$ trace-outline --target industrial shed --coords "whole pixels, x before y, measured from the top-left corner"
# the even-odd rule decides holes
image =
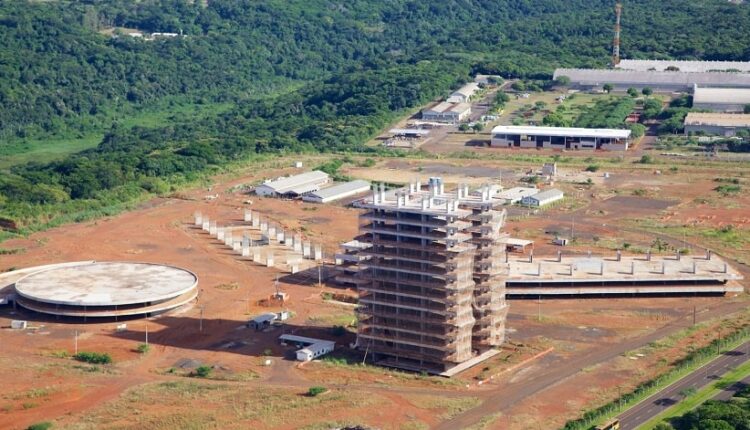
[[[522,204],[528,206],[541,207],[563,199],[565,194],[560,190],[556,189],[549,189],[530,196],[524,197],[522,200]]]
[[[634,71],[618,69],[556,69],[552,78],[557,79],[562,76],[567,76],[570,80],[572,86],[584,89],[602,89],[605,84],[611,84],[615,90],[626,90],[631,87],[638,89],[648,87],[656,91],[691,91],[694,86],[750,88],[750,74],[742,73],[712,72],[689,73],[685,72],[649,71]]]
[[[350,182],[342,183],[308,194],[302,197],[304,201],[316,203],[326,203],[335,201],[360,194],[367,193],[370,189],[370,184],[368,181],[360,180],[356,180]]]
[[[553,127],[516,126],[498,126],[492,129],[491,147],[549,148],[556,149],[586,149],[591,150],[598,149],[623,151],[628,149],[630,141],[631,131],[624,129],[596,129]]]
[[[312,171],[292,176],[280,178],[276,180],[266,182],[256,187],[255,192],[258,196],[287,197],[297,197],[302,195],[320,190],[321,186],[330,181],[329,175],[321,171]]]
[[[750,62],[728,61],[695,61],[673,60],[642,60],[622,59],[615,67],[619,69],[638,71],[666,71],[667,68],[676,68],[680,71],[694,73],[718,71],[727,71],[750,72]]]
[[[468,102],[473,95],[479,90],[479,84],[471,82],[465,85],[451,94],[447,101],[447,102],[452,103],[464,103]]]
[[[539,189],[532,187],[514,187],[507,190],[504,190],[496,194],[496,198],[500,198],[505,200],[508,203],[512,204],[520,202],[524,198],[538,193]]]
[[[693,107],[697,109],[703,109],[720,112],[728,112],[743,113],[745,105],[750,105],[750,88],[707,88],[695,86],[694,90],[693,99]]]
[[[456,124],[468,118],[471,113],[471,106],[467,103],[456,103],[442,102],[431,108],[422,111],[422,120],[429,121],[452,124]]]
[[[684,123],[685,133],[689,135],[698,133],[703,134],[730,137],[735,136],[737,131],[743,129],[750,130],[750,114],[705,113],[699,113],[691,112],[687,114]]]

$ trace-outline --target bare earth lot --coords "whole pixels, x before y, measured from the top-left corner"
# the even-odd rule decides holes
[[[126,332],[116,333],[114,321],[85,325],[0,307],[0,374],[4,389],[0,396],[0,428],[21,429],[36,421],[53,420],[56,428],[82,429],[253,428],[329,428],[337,424],[358,423],[386,429],[475,428],[519,429],[558,426],[661,372],[690,347],[698,347],[735,322],[721,320],[747,318],[748,297],[512,301],[509,319],[509,340],[499,355],[449,380],[356,365],[357,358],[344,347],[355,338],[351,332],[336,338],[330,328],[334,325],[351,326],[354,307],[323,300],[321,291],[352,294],[332,285],[317,286],[317,275],[278,278],[281,290],[291,295],[285,307],[295,314],[283,327],[260,333],[242,326],[251,315],[282,308],[263,308],[257,303],[273,292],[277,271],[248,263],[189,224],[196,209],[224,222],[240,222],[244,208],[251,208],[323,244],[329,256],[339,243],[357,235],[357,209],[266,199],[227,191],[235,185],[260,181],[261,176],[245,172],[230,178],[217,178],[210,192],[202,189],[152,201],[140,209],[111,218],[64,227],[3,243],[2,248],[23,248],[17,255],[0,255],[0,269],[86,259],[163,262],[191,269],[200,277],[201,298],[189,308],[150,320],[128,320]],[[707,246],[731,260],[750,262],[750,197],[746,192],[750,169],[741,165],[680,164],[675,172],[666,165],[639,165],[631,159],[604,165],[598,173],[584,172],[585,166],[612,154],[565,154],[573,160],[559,166],[563,174],[555,184],[570,197],[557,206],[536,212],[514,207],[506,229],[514,236],[535,240],[535,255],[557,253],[551,241],[555,233],[576,238],[563,252],[614,253],[614,248],[636,253],[653,246],[657,237],[667,243],[663,252],[674,252],[673,248],[690,248],[697,253]],[[448,183],[479,184],[501,180],[506,187],[515,186],[526,171],[540,169],[539,161],[508,157],[492,149],[493,156],[480,159],[389,159],[369,168],[346,165],[341,172],[354,177],[398,183],[442,174]],[[289,358],[294,348],[280,346],[275,338],[289,332],[335,339],[342,347],[334,356],[353,360],[321,361],[299,366]],[[111,353],[116,364],[110,366],[89,366],[63,357],[74,352],[74,331],[79,331],[78,350]],[[744,192],[727,198],[714,190],[716,177],[739,177]],[[35,329],[22,332],[8,329],[10,319],[27,319]],[[209,379],[188,376],[199,365],[214,366]],[[282,168],[265,170],[252,166],[247,171],[273,176],[295,171]],[[313,398],[303,394],[313,385],[324,385],[330,392]],[[147,323],[151,351],[142,355],[134,350],[145,341]],[[653,343],[636,360],[629,352]],[[701,325],[691,329],[694,307]],[[209,202],[202,197],[218,193],[219,198]],[[531,151],[536,158],[550,155]]]

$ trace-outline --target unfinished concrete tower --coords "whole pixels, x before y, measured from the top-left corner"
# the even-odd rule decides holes
[[[500,227],[494,233],[489,230],[502,224],[505,215],[493,212],[494,199],[469,195],[465,186],[455,194],[446,194],[441,180],[435,179],[429,183],[429,191],[423,192],[418,181],[389,199],[382,188],[360,205],[368,211],[361,215],[361,241],[371,246],[361,252],[370,258],[360,263],[358,291],[360,296],[358,346],[370,354],[378,364],[413,370],[443,373],[476,357],[478,353],[502,342],[504,334],[505,303],[502,270],[495,263],[498,257],[495,244]],[[481,283],[478,289],[475,278]]]

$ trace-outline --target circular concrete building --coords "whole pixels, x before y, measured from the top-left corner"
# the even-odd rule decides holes
[[[15,282],[16,300],[17,304],[29,310],[52,315],[83,318],[149,316],[171,310],[186,304],[195,299],[198,293],[198,280],[196,275],[189,271],[172,266],[144,263],[114,262],[95,262],[78,265],[55,267],[30,274]]]

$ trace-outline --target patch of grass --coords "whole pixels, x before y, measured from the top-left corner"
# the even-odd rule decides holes
[[[10,255],[19,254],[24,252],[27,250],[24,248],[21,247],[17,248],[0,248],[0,255]]]
[[[742,188],[738,185],[728,185],[727,184],[718,186],[717,187],[713,189],[718,192],[724,196],[728,196],[736,194],[740,192]]]
[[[231,283],[220,284],[215,286],[214,287],[214,288],[222,290],[226,290],[228,291],[235,290],[239,289],[239,285],[236,281]]]
[[[206,366],[205,365],[197,367],[192,375],[196,377],[203,378],[208,378],[211,374],[213,370],[210,366]]]
[[[106,353],[88,352],[79,352],[72,357],[79,361],[91,364],[108,364],[112,363],[112,359],[110,355]]]
[[[150,346],[149,344],[143,343],[141,344],[139,344],[135,351],[141,354],[145,354],[149,352],[151,347]]]
[[[308,388],[307,395],[311,397],[315,397],[328,391],[326,387],[320,386],[313,386],[313,387]]]
[[[464,428],[464,430],[485,430],[492,427],[491,426],[503,415],[500,413],[484,416],[480,421],[473,425],[468,427]]]
[[[50,422],[40,422],[31,425],[26,428],[26,430],[48,430],[52,428],[53,424]]]

